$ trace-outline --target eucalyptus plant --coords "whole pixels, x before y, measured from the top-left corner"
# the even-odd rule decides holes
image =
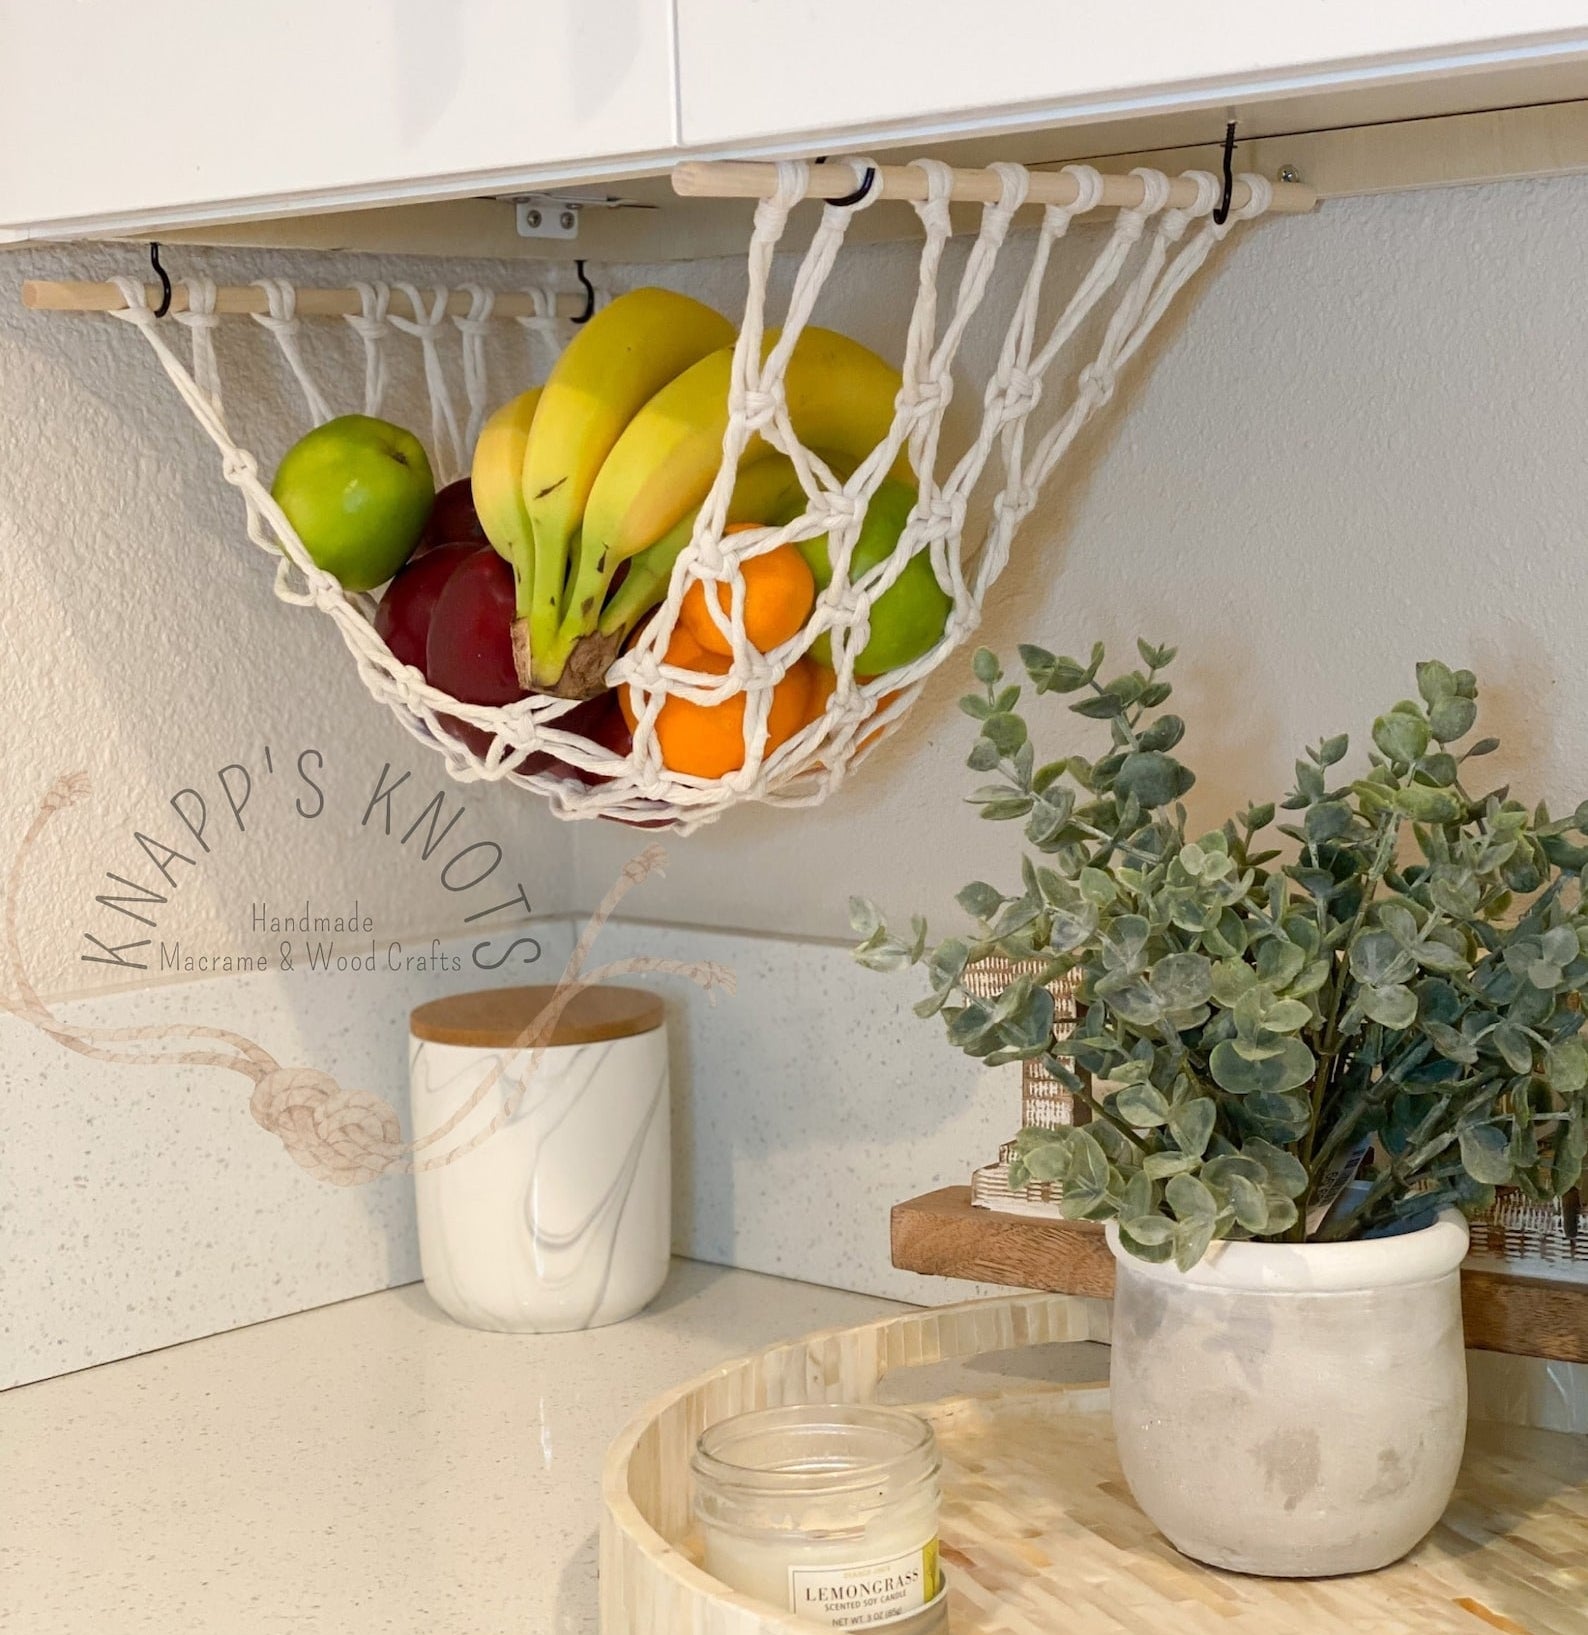
[[[992,779],[969,796],[988,820],[1022,822],[1029,847],[1014,891],[976,880],[956,897],[976,928],[930,946],[923,919],[896,936],[867,900],[851,903],[861,963],[882,971],[923,964],[931,988],[916,1013],[942,1017],[950,1043],[988,1064],[1039,1059],[1087,1111],[1085,1123],[1020,1133],[1009,1183],[1059,1182],[1066,1217],[1117,1220],[1123,1247],[1144,1259],[1194,1266],[1214,1239],[1340,1240],[1399,1229],[1453,1203],[1469,1214],[1488,1208],[1501,1184],[1548,1201],[1576,1187],[1588,1148],[1588,1066],[1578,994],[1588,977],[1588,917],[1580,882],[1588,857],[1588,801],[1562,821],[1497,789],[1474,792],[1472,763],[1499,747],[1492,737],[1458,748],[1476,724],[1477,678],[1436,660],[1416,665],[1417,694],[1375,719],[1366,771],[1347,776],[1345,734],[1306,749],[1278,824],[1273,804],[1250,806],[1218,828],[1189,839],[1183,798],[1195,777],[1177,755],[1185,723],[1166,711],[1173,649],[1138,643],[1142,665],[1102,682],[1103,645],[1084,662],[1023,645],[1019,656],[1034,693],[1077,695],[1069,710],[1107,724],[1112,747],[1095,762],[1073,753],[1039,764],[1014,684],[986,648],[973,658],[979,689],[960,704],[980,726],[967,765]],[[1039,966],[993,999],[965,987],[968,968],[992,954]],[[1080,1021],[1058,1030],[1050,983],[1075,981]]]

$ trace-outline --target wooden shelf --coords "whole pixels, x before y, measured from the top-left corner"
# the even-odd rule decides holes
[[[967,1187],[950,1187],[895,1205],[891,1222],[892,1262],[898,1268],[920,1273],[1052,1292],[1108,1298],[1113,1294],[1114,1268],[1100,1225],[1007,1214],[973,1207]],[[1588,1364],[1588,1285],[1466,1269],[1462,1275],[1465,1333],[1469,1347]]]

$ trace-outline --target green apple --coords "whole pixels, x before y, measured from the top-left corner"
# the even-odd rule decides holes
[[[933,573],[928,552],[916,554],[892,586],[877,599],[869,613],[870,638],[855,660],[855,673],[866,678],[901,668],[929,650],[943,635],[952,604]],[[914,488],[890,478],[881,484],[871,500],[851,557],[850,582],[855,581],[886,559],[896,547],[917,498]],[[826,534],[800,543],[798,547],[810,567],[820,590],[829,586],[833,575]],[[825,666],[832,667],[830,636],[824,632],[812,645],[811,657]]]
[[[435,499],[434,479],[424,448],[413,434],[389,422],[359,414],[332,419],[303,436],[286,454],[276,474],[271,492],[317,565],[334,576],[349,590],[367,591],[385,583],[401,568],[420,538]]]

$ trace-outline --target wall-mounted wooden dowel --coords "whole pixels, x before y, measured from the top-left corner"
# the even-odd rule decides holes
[[[124,310],[126,303],[118,287],[110,283],[29,280],[22,285],[23,306],[40,311],[78,313],[103,313]],[[363,309],[359,292],[350,288],[301,289],[296,290],[296,312],[303,317],[341,317],[359,314]],[[222,314],[266,314],[270,309],[264,290],[250,286],[226,286],[216,290],[215,311]],[[498,292],[494,300],[493,316],[503,318],[532,317],[538,312],[533,297],[519,292]],[[586,299],[581,295],[557,295],[555,305],[557,317],[571,319],[584,313]],[[468,293],[454,290],[448,298],[447,314],[466,317],[472,304]],[[414,315],[406,296],[394,289],[391,293],[389,310],[402,318]],[[187,292],[181,281],[175,282],[171,312],[187,311]],[[161,294],[159,285],[145,285],[146,298],[151,307],[157,307]]]
[[[682,197],[771,198],[778,182],[774,164],[749,161],[689,161],[676,165],[672,173],[673,190]],[[835,199],[854,192],[861,178],[851,160],[809,169],[806,198]],[[919,202],[927,197],[927,176],[912,166],[879,166],[875,183],[884,198]],[[1061,171],[1032,171],[1027,201],[1033,204],[1073,205],[1078,195],[1075,181]],[[1002,185],[995,171],[977,169],[955,169],[952,199],[970,203],[996,202]],[[1128,174],[1105,176],[1100,208],[1132,208],[1143,203],[1143,184],[1139,178]],[[1271,213],[1310,213],[1318,203],[1314,190],[1300,183],[1274,183]],[[1174,178],[1171,183],[1169,206],[1184,208],[1196,203],[1195,183]],[[1249,188],[1238,180],[1232,191],[1232,207],[1238,209],[1248,201]]]

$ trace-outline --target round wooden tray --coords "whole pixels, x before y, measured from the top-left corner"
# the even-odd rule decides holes
[[[1416,1635],[1498,1631],[1513,1635],[1588,1635],[1588,1436],[1474,1423],[1456,1496],[1436,1531],[1405,1560],[1376,1574],[1316,1581],[1269,1580],[1219,1572],[1184,1559],[1158,1535],[1130,1498],[1115,1455],[1105,1386],[1046,1386],[989,1397],[958,1397],[916,1405],[936,1426],[943,1458],[942,1556],[949,1569],[951,1635]],[[817,1626],[732,1592],[699,1569],[691,1536],[689,1460],[700,1431],[721,1418],[755,1408],[805,1402],[871,1400],[882,1378],[900,1369],[1048,1343],[1107,1339],[1109,1307],[1102,1301],[1044,1294],[966,1303],[812,1337],[732,1362],[654,1402],[609,1450],[603,1476],[600,1603],[602,1635],[809,1635]]]

